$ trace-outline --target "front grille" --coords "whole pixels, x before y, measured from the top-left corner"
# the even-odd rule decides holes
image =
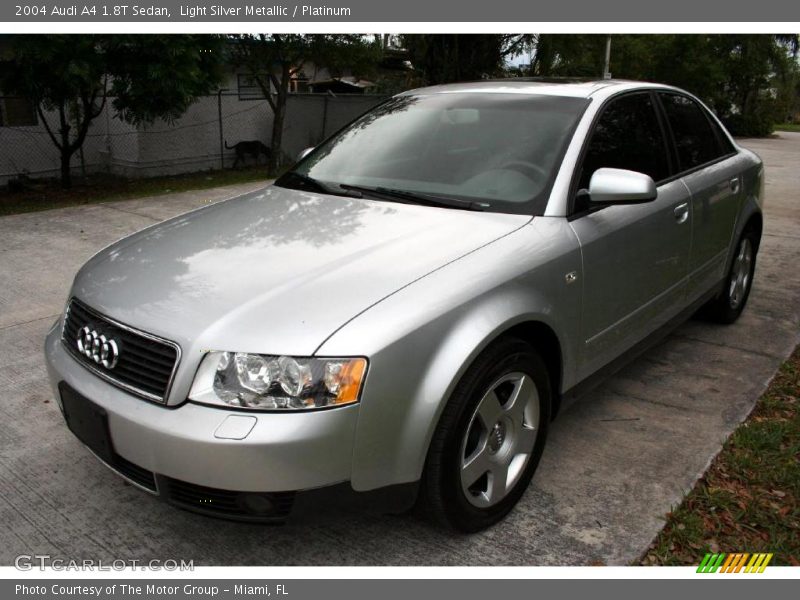
[[[177,344],[138,330],[113,320],[100,314],[73,298],[70,303],[65,317],[62,335],[65,346],[81,364],[115,385],[150,400],[162,402],[166,399],[180,356],[180,350]],[[105,367],[98,361],[80,352],[78,348],[78,334],[86,326],[93,331],[115,341],[117,348],[117,363],[110,367]]]
[[[291,511],[295,497],[295,492],[245,492],[224,490],[202,486],[167,477],[159,478],[159,488],[171,503],[190,510],[231,519],[252,520],[278,520],[285,519]]]

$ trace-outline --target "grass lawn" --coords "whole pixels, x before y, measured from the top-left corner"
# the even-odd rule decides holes
[[[667,515],[666,525],[640,563],[646,565],[698,565],[706,552],[775,552],[770,564],[800,566],[800,399],[800,346],[791,358],[785,362],[747,420],[736,429],[703,477],[678,507]]]
[[[262,166],[238,170],[212,171],[144,179],[127,179],[105,175],[94,176],[84,183],[79,177],[75,177],[72,189],[63,190],[57,181],[31,180],[22,191],[0,191],[0,216],[86,204],[121,200],[215,187],[260,180],[267,181],[266,168]]]
[[[783,131],[800,132],[800,123],[784,123],[782,124],[778,124],[774,126],[775,131]]]

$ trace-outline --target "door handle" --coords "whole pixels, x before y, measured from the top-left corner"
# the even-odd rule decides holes
[[[682,224],[686,222],[688,218],[689,214],[689,205],[687,201],[678,205],[674,209],[674,216],[678,224]]]
[[[737,178],[735,178],[731,179],[729,183],[731,191],[733,194],[737,194],[739,191],[740,184],[738,176]]]

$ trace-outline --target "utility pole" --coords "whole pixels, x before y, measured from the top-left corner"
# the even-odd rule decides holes
[[[610,66],[611,44],[611,35],[609,34],[606,38],[605,52],[603,72],[603,79],[611,79]]]

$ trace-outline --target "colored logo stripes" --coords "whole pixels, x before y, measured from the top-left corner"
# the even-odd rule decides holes
[[[697,569],[697,573],[714,573],[718,571],[722,573],[763,573],[773,556],[773,553],[756,553],[752,554],[746,553],[714,553],[716,554],[707,553],[704,557]]]

